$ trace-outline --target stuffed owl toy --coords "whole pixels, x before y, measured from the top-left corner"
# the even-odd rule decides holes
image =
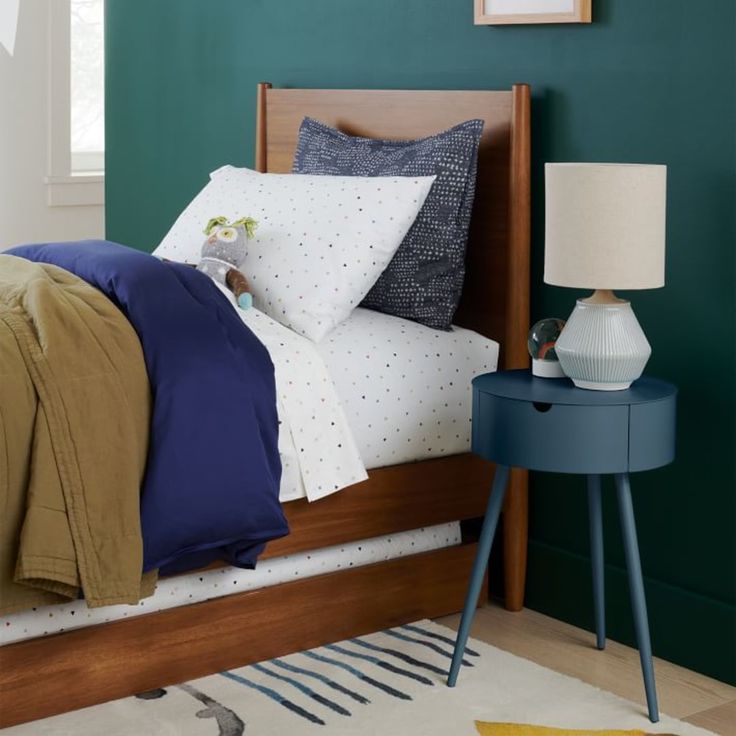
[[[239,269],[247,253],[247,241],[254,236],[257,223],[252,217],[241,218],[231,223],[222,215],[209,220],[203,233],[208,236],[202,247],[200,264],[196,268],[233,291],[239,308],[248,309],[252,306],[253,298],[246,278]]]

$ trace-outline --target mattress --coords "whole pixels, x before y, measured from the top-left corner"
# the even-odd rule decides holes
[[[476,375],[497,370],[499,344],[470,330],[455,327],[450,331],[439,331],[407,320],[359,307],[317,346],[333,381],[363,462],[368,469],[429,458],[462,453],[470,449],[472,397],[471,382]]]
[[[268,559],[260,562],[255,570],[246,570],[230,566],[160,579],[154,595],[141,601],[135,606],[120,605],[89,609],[84,600],[49,606],[8,614],[0,617],[0,645],[121,619],[128,618],[290,581],[322,574],[456,545],[461,543],[459,522],[454,522],[350,543],[297,554]]]
[[[282,459],[281,502],[306,497],[313,501],[366,479],[366,469],[462,453],[470,449],[472,396],[471,381],[475,375],[496,370],[499,353],[499,344],[472,331],[454,326],[450,331],[435,330],[414,322],[358,307],[346,321],[336,327],[322,342],[316,344],[290,330],[256,309],[237,310],[244,323],[255,333],[268,350],[275,368],[280,427],[279,450]],[[234,304],[232,293],[220,286],[222,293]]]

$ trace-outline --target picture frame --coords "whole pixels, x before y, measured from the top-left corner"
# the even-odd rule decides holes
[[[475,12],[474,19],[475,25],[545,24],[560,23],[590,23],[592,19],[591,0],[474,0]]]

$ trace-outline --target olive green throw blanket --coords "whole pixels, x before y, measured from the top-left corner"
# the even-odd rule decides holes
[[[145,467],[151,400],[141,346],[134,330],[117,307],[100,292],[65,270],[0,254],[0,613],[75,598],[82,592],[90,607],[135,602],[152,593],[155,575],[142,576],[142,543],[138,497]]]

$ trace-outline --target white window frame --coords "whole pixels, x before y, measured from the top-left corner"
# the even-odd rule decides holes
[[[47,148],[48,154],[46,184],[48,206],[104,205],[104,170],[75,173],[72,164],[71,139],[71,19],[70,0],[48,0],[48,21],[47,25],[48,43],[48,135]],[[88,156],[87,166],[100,165],[99,154],[79,154],[75,155],[75,163],[81,163],[79,157]]]

